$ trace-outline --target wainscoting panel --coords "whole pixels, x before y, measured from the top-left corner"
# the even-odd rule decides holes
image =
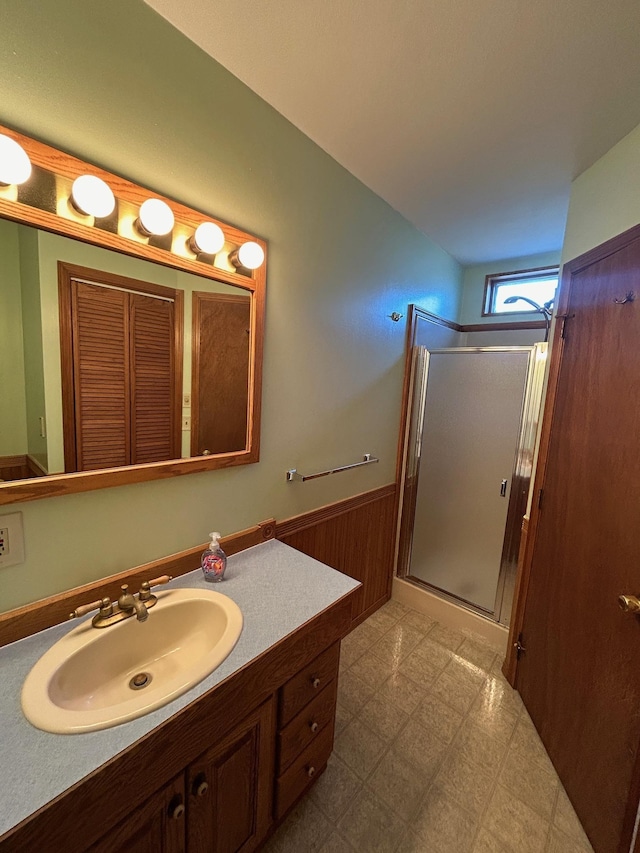
[[[276,538],[310,556],[360,581],[363,585],[354,596],[352,615],[354,626],[389,599],[391,590],[396,519],[396,485],[391,484],[295,517],[276,524]]]

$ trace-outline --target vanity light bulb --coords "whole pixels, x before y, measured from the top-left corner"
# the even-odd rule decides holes
[[[153,235],[162,236],[168,234],[172,229],[174,225],[174,215],[170,207],[166,203],[159,199],[152,198],[144,201],[139,210],[139,217],[138,221],[145,236]]]
[[[16,141],[9,137],[2,134],[0,137],[0,184],[9,185],[13,184],[18,185],[22,184],[27,181],[31,174],[32,169],[30,159],[22,147]]]
[[[241,266],[251,270],[256,269],[261,266],[264,261],[264,252],[261,246],[255,242],[251,241],[243,244],[239,248],[237,256]]]
[[[75,180],[72,186],[71,196],[73,204],[81,213],[99,218],[109,216],[115,208],[115,197],[109,186],[101,179],[92,175],[82,175]]]
[[[203,222],[198,227],[190,242],[190,246],[196,254],[203,253],[209,255],[215,255],[224,246],[225,238],[222,229],[214,223],[210,222]]]

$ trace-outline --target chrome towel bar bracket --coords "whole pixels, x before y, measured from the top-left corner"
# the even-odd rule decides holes
[[[374,457],[370,454],[364,454],[363,461],[309,475],[302,475],[294,468],[287,471],[286,476],[287,483],[295,481],[304,482],[366,465],[379,462],[378,458]]]

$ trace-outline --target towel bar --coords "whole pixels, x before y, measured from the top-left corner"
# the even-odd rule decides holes
[[[309,475],[302,475],[295,468],[288,470],[286,476],[287,482],[299,481],[304,482],[344,471],[365,465],[379,462],[378,458],[374,457],[370,454],[365,454],[363,461]]]

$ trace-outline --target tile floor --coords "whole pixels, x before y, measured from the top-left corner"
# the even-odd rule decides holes
[[[267,844],[268,853],[482,853],[590,853],[591,848],[520,699],[501,675],[498,655],[478,638],[458,633],[392,600],[346,637],[342,644],[335,746],[327,770]]]

